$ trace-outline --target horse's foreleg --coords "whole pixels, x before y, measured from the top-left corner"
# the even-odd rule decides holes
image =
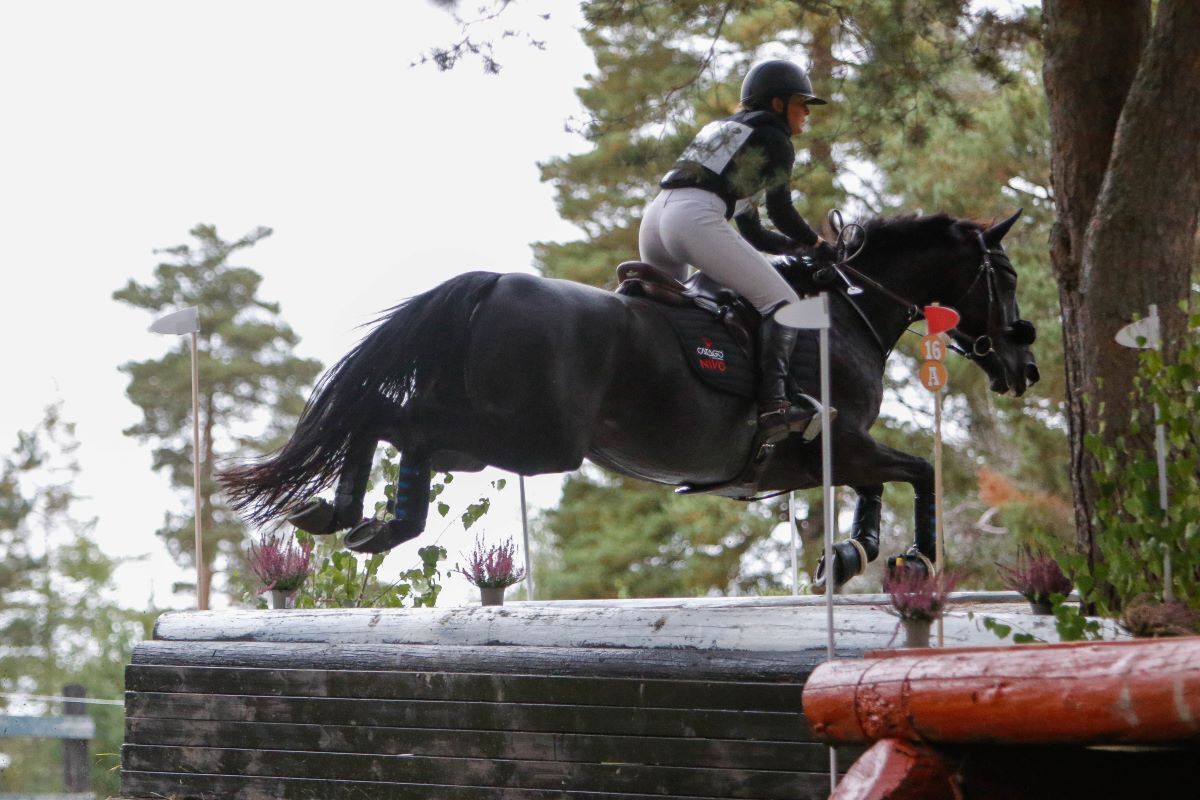
[[[839,589],[852,578],[862,574],[869,563],[878,556],[882,508],[882,485],[853,487],[858,495],[852,526],[851,538],[833,545],[834,567],[833,571],[835,589]],[[825,561],[822,555],[817,567],[815,583],[816,587],[823,587],[825,578]]]
[[[345,547],[357,552],[379,553],[419,536],[425,528],[429,505],[429,498],[432,473],[429,458],[415,457],[406,451],[402,456],[393,493],[388,499],[386,509],[391,519],[385,520],[365,519],[346,536]]]
[[[359,435],[350,444],[335,492],[333,504],[321,498],[312,498],[287,516],[287,521],[301,530],[314,535],[324,535],[338,532],[358,523],[362,517],[365,493],[370,474],[377,441],[374,437]]]
[[[933,491],[934,485],[933,467],[927,460],[866,439],[839,443],[839,451],[850,455],[835,466],[835,483],[854,483],[859,496],[851,538],[835,546],[834,578],[837,587],[859,574],[878,555],[882,484],[899,481],[910,483],[914,489],[914,543],[905,554],[888,560],[889,570],[901,565],[932,571],[936,545],[936,520]]]

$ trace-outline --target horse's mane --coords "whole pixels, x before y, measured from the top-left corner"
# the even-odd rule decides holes
[[[899,248],[918,249],[945,244],[949,240],[960,240],[963,235],[985,229],[987,225],[973,220],[960,220],[943,213],[927,215],[906,214],[897,216],[872,218],[861,223],[866,233],[869,250],[882,248],[886,251],[894,251]]]

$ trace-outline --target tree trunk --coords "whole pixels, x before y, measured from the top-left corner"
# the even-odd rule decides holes
[[[1200,59],[1194,46],[1200,35],[1200,8],[1194,0],[1161,0],[1152,33],[1150,0],[1045,0],[1045,80],[1051,128],[1052,166],[1057,218],[1049,247],[1062,304],[1073,490],[1079,549],[1093,566],[1097,556],[1094,525],[1096,464],[1083,447],[1086,435],[1103,432],[1107,439],[1128,431],[1131,406],[1129,395],[1137,352],[1116,345],[1115,332],[1136,314],[1146,315],[1148,303],[1158,303],[1168,336],[1182,332],[1185,321],[1177,303],[1186,299],[1200,197],[1200,104]]]

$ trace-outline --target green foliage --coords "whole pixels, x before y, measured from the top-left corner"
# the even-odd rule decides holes
[[[441,588],[439,563],[447,557],[446,549],[436,545],[423,547],[418,552],[422,564],[401,572],[396,579],[385,583],[380,579],[379,572],[388,556],[386,552],[361,557],[340,547],[340,537],[313,537],[302,532],[296,532],[300,541],[313,541],[316,568],[301,589],[295,601],[296,608],[330,608],[363,607],[395,608],[404,607],[434,607]]]
[[[79,471],[74,455],[77,446],[73,425],[62,420],[59,406],[52,406],[36,430],[18,434],[17,446],[0,466],[0,692],[59,696],[66,684],[82,684],[90,697],[120,699],[124,687],[124,668],[133,645],[147,636],[154,614],[124,610],[111,599],[118,562],[105,555],[90,536],[95,521],[79,521],[72,511],[77,498],[72,487]],[[62,748],[55,742],[42,739],[3,739],[0,747],[14,762],[0,774],[0,793],[62,790]],[[87,706],[97,730],[92,753],[118,753],[123,737],[123,715],[119,707]],[[118,774],[111,771],[115,757],[95,759],[90,782],[98,797],[113,795],[119,791]],[[11,710],[11,701],[0,696],[0,714]],[[61,705],[48,704],[47,713],[61,714]]]
[[[198,225],[189,232],[197,242],[161,250],[168,257],[156,267],[152,282],[144,284],[131,280],[113,298],[156,315],[185,306],[199,306],[198,362],[201,421],[201,490],[205,564],[244,575],[244,524],[223,501],[213,478],[214,465],[220,461],[260,455],[280,445],[303,409],[307,389],[321,368],[316,360],[298,358],[291,352],[300,339],[279,317],[279,305],[257,298],[261,276],[251,269],[230,264],[231,258],[271,234],[269,228],[258,228],[233,242],[221,239],[213,225]],[[167,473],[172,484],[188,496],[186,508],[192,509],[193,466],[190,343],[185,335],[162,358],[124,364],[121,368],[130,378],[126,396],[142,411],[143,420],[124,433],[152,444],[153,468]],[[191,511],[169,515],[159,532],[173,556],[182,566],[194,566],[194,521]]]
[[[1004,244],[1020,273],[1021,312],[1038,326],[1041,381],[1025,399],[995,397],[982,372],[964,359],[951,360],[946,410],[945,486],[950,560],[970,588],[999,586],[993,565],[1017,551],[1012,539],[981,532],[977,521],[989,508],[977,498],[976,472],[984,465],[1058,500],[1022,509],[1010,504],[998,521],[1021,538],[1073,539],[1073,533],[1057,511],[1070,508],[1058,295],[1045,246],[1053,216],[1038,14],[1031,9],[1007,20],[971,10],[969,4],[922,0],[905,3],[901,14],[892,0],[863,0],[834,4],[788,0],[758,0],[730,5],[699,0],[653,4],[615,0],[594,0],[582,6],[589,25],[582,31],[598,65],[578,93],[590,116],[583,131],[592,147],[542,164],[542,177],[554,185],[560,213],[585,233],[580,241],[534,244],[538,267],[544,275],[611,287],[616,263],[635,257],[641,208],[657,191],[657,182],[700,126],[735,109],[742,74],[755,59],[785,52],[809,61],[816,91],[834,103],[815,109],[797,145],[794,197],[798,210],[815,224],[830,207],[844,207],[848,217],[942,211],[987,222],[1023,206],[1026,214]],[[723,579],[673,578],[661,585],[626,569],[662,557],[651,543],[678,536],[720,541],[725,531],[755,526],[762,509],[710,498],[665,498],[669,490],[629,480],[598,481],[587,476],[569,477],[563,499],[573,511],[545,517],[542,538],[551,555],[538,561],[538,584],[557,596],[609,596],[619,593],[723,591],[734,582],[760,592],[780,584],[763,566],[787,562],[748,556],[741,566],[727,558]],[[915,384],[916,337],[902,339],[886,378],[886,402],[873,436],[903,451],[931,455],[932,402]],[[888,489],[883,554],[902,550],[912,542],[909,489]],[[695,508],[707,522],[642,536],[647,512],[665,528],[675,508]],[[858,586],[880,577],[875,568]]]
[[[1101,557],[1091,566],[1082,555],[1069,560],[1079,591],[1105,613],[1114,614],[1139,595],[1164,596],[1164,556],[1171,554],[1174,597],[1192,608],[1200,607],[1200,479],[1196,419],[1200,417],[1200,393],[1196,392],[1200,369],[1200,315],[1190,318],[1188,333],[1173,357],[1155,349],[1141,350],[1132,396],[1136,399],[1128,433],[1109,439],[1104,428],[1086,438],[1086,445],[1100,465],[1095,477],[1098,494],[1096,509],[1096,545]],[[1169,504],[1165,517],[1161,509],[1155,439],[1155,417],[1165,427],[1166,463]],[[1105,583],[1113,588],[1113,595],[1100,589]]]
[[[1078,641],[1098,641],[1103,639],[1103,630],[1100,621],[1087,616],[1078,604],[1068,602],[1065,595],[1055,593],[1050,598],[1058,640],[1063,642]],[[990,631],[1001,640],[1006,640],[1011,634],[1013,643],[1018,644],[1045,643],[1043,639],[1026,631],[1017,630],[1015,626],[1003,623],[990,616],[985,615],[979,619],[985,629]],[[968,619],[975,619],[975,612],[968,612]]]

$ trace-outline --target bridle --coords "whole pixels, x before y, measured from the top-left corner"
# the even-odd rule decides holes
[[[1030,321],[1019,319],[1007,323],[1005,306],[998,301],[999,291],[993,256],[1007,256],[1002,247],[990,248],[984,239],[982,231],[976,230],[976,236],[982,252],[980,265],[973,279],[961,296],[949,306],[956,309],[982,279],[987,287],[988,304],[985,333],[975,336],[956,328],[949,348],[970,360],[978,361],[995,352],[993,333],[1009,338],[1019,345],[1032,345],[1036,337],[1036,330]],[[866,242],[866,229],[857,223],[843,225],[840,211],[830,210],[828,217],[831,228],[837,232],[836,261],[830,268],[846,284],[839,293],[846,299],[875,339],[886,360],[895,345],[888,347],[870,320],[852,298],[863,293],[863,289],[850,281],[846,273],[854,276],[857,280],[882,294],[905,309],[904,330],[911,330],[912,323],[925,317],[918,305],[851,266],[850,262],[860,254]],[[849,231],[857,229],[858,244],[853,253],[849,252]],[[993,321],[999,322],[994,328]]]

